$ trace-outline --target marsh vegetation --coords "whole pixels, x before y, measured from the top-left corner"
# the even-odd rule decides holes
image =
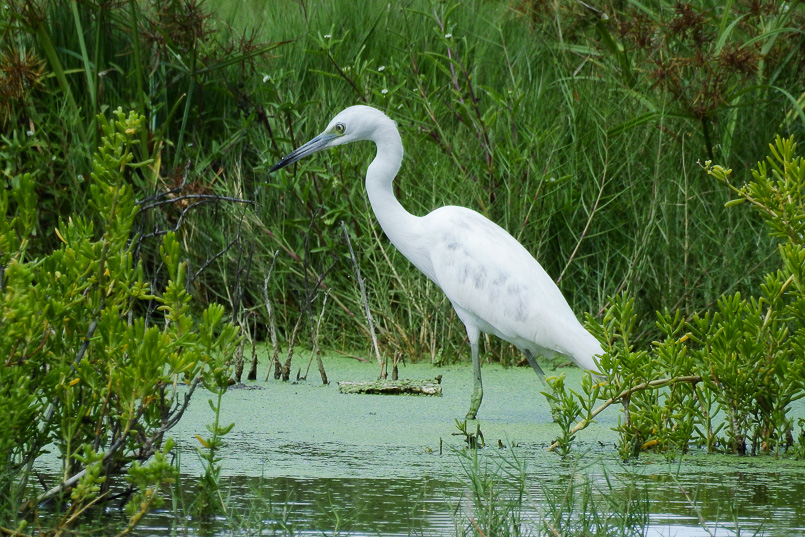
[[[327,384],[325,351],[332,350],[402,367],[415,362],[448,368],[466,360],[465,332],[443,295],[390,246],[375,223],[361,183],[370,147],[337,151],[269,178],[266,172],[279,157],[317,132],[321,123],[348,104],[367,103],[386,111],[400,126],[407,153],[397,183],[401,202],[416,215],[445,204],[468,205],[504,226],[534,254],[608,350],[601,363],[603,376],[570,383],[559,373],[552,384],[557,425],[544,447],[556,440],[556,463],[578,456],[578,436],[602,404],[616,413],[613,454],[629,461],[650,451],[672,461],[702,452],[800,459],[805,455],[804,418],[796,407],[805,392],[802,204],[805,176],[800,142],[805,130],[805,11],[798,1],[618,2],[601,12],[580,2],[366,2],[360,11],[348,2],[251,2],[11,0],[0,9],[0,153],[3,187],[0,191],[0,345],[0,406],[6,423],[0,432],[0,527],[17,534],[60,534],[82,526],[113,498],[125,505],[125,521],[115,531],[130,532],[171,496],[181,475],[175,463],[173,432],[199,395],[212,412],[206,429],[195,431],[203,465],[186,513],[208,520],[227,508],[222,482],[227,437],[239,421],[223,419],[230,380],[279,384],[305,379],[313,359]],[[514,534],[524,495],[517,479],[507,479],[503,496],[486,487],[480,467],[466,479],[494,532],[477,516],[458,533]],[[620,528],[646,528],[642,496],[628,496],[637,508],[587,502],[593,513],[614,513]],[[490,337],[482,341],[489,362],[510,368],[521,361],[515,349]],[[571,506],[548,494],[547,509],[559,508],[553,525],[531,531],[587,531],[557,524]],[[41,473],[40,461],[55,456],[55,472]],[[306,362],[298,349],[312,349]]]

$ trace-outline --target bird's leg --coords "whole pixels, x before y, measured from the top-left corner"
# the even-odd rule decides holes
[[[474,383],[471,398],[470,408],[465,419],[475,419],[483,397],[483,390],[481,374],[481,364],[479,358],[478,341],[479,337],[479,333],[477,329],[472,329],[468,327],[467,330],[470,343],[473,368]]]
[[[523,350],[524,354],[529,364],[534,370],[537,374],[542,384],[546,389],[549,388],[545,378],[545,375],[532,353],[528,350]],[[553,416],[553,412],[555,408],[555,401],[549,397],[548,400]]]
[[[545,375],[532,353],[528,350],[524,350],[524,354],[530,366],[534,369],[543,385],[547,387],[547,384],[545,379]]]

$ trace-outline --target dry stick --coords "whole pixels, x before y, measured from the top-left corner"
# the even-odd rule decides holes
[[[332,352],[336,353],[348,358],[356,360],[356,361],[364,363],[369,361],[367,359],[361,356],[345,352],[341,350],[337,349],[332,349],[331,353]]]
[[[326,272],[321,275],[318,280],[311,288],[308,284],[308,273],[312,270],[310,266],[310,259],[311,255],[310,246],[310,237],[315,224],[316,217],[323,208],[319,207],[311,214],[309,226],[304,239],[304,257],[302,258],[303,268],[304,291],[303,294],[304,305],[300,311],[299,316],[295,324],[288,342],[289,346],[287,358],[282,368],[281,378],[285,382],[289,381],[291,364],[298,331],[301,326],[303,318],[310,313],[311,304],[316,295],[318,285],[322,282]],[[301,367],[297,374],[297,381],[300,379]]]
[[[305,378],[306,379],[314,357],[316,357],[319,371],[324,385],[330,384],[329,383],[324,367],[321,355],[321,350],[318,343],[318,337],[325,310],[327,300],[330,294],[330,290],[327,290],[324,296],[322,307],[317,322],[313,328],[312,343],[312,350],[310,359],[306,369]]]
[[[314,341],[317,360],[321,378],[324,385],[330,384],[325,371],[320,348],[318,344],[318,335],[320,331],[320,327],[323,320],[324,313],[327,300],[330,294],[328,290],[325,294],[320,315],[316,325],[315,336]]]
[[[189,200],[225,201],[237,203],[250,204],[255,204],[253,200],[248,200],[236,197],[224,196],[213,194],[186,194],[170,199],[157,201],[147,205],[140,207],[140,210],[148,210],[159,206],[176,203],[180,201]],[[194,206],[195,204],[189,206]]]
[[[268,273],[264,280],[263,293],[265,306],[269,323],[269,331],[273,354],[266,374],[265,381],[267,381],[272,367],[276,365],[276,371],[279,371],[280,364],[278,359],[279,349],[276,332],[276,328],[272,309],[268,291],[268,283],[275,265],[279,250],[276,250],[270,265]]]
[[[571,264],[579,248],[587,233],[593,218],[597,211],[606,182],[606,164],[602,176],[601,183],[599,189],[598,195],[582,232],[573,251],[570,256],[556,283],[560,283],[565,273]]]
[[[184,172],[182,178],[181,184],[169,190],[162,192],[158,192],[150,196],[136,202],[138,205],[143,206],[144,204],[152,202],[159,199],[182,191],[186,186],[192,164],[193,163],[189,160],[185,162]]]
[[[73,504],[65,515],[62,517],[54,531],[54,535],[62,535],[69,526],[84,513],[95,505],[101,502],[108,494],[108,492],[103,492],[85,504]],[[79,506],[77,510],[73,511],[73,508],[77,505]]]
[[[195,203],[190,204],[184,208],[172,230],[157,230],[150,233],[139,235],[137,250],[142,242],[147,239],[167,234],[170,231],[178,231],[182,224],[186,215],[190,210],[195,209],[204,204],[216,201],[223,201],[246,204],[253,204],[256,202],[235,197],[230,197],[211,194],[187,194],[176,197],[169,197],[183,191],[186,186],[191,164],[189,160],[186,164],[181,184],[176,187],[164,192],[160,192],[136,202],[140,209],[140,213],[143,214],[148,210],[164,205],[171,204],[176,204],[181,201],[188,200],[199,200]]]
[[[257,315],[253,310],[249,315],[252,319],[252,328],[251,333],[252,337],[250,337],[251,345],[252,359],[249,372],[247,376],[247,380],[252,381],[256,381],[257,377],[258,359],[256,348],[256,338],[253,337],[257,330]]]
[[[14,537],[33,537],[32,535],[16,530],[12,530],[12,529],[0,526],[0,534],[9,536]]]
[[[249,331],[248,322],[248,313],[244,312],[243,301],[247,284],[243,283],[249,281],[250,272],[252,265],[252,261],[255,247],[253,242],[245,262],[245,267],[242,262],[243,258],[243,245],[238,250],[236,275],[233,287],[234,287],[230,301],[232,305],[233,316],[237,318],[237,323],[245,337],[240,342],[236,351],[236,355],[235,364],[236,364],[235,375],[237,382],[241,382],[244,365],[244,361],[243,357],[246,340],[253,343],[253,334]]]
[[[296,338],[304,317],[303,314],[300,314],[295,324],[288,342],[289,346],[287,358],[281,369],[281,377],[283,381],[288,382],[290,375],[290,371]],[[274,376],[277,377],[276,371]]]
[[[574,435],[588,426],[597,415],[614,403],[639,391],[649,388],[657,388],[680,382],[687,382],[695,384],[702,381],[702,377],[698,375],[691,375],[671,378],[660,379],[643,383],[625,390],[604,402],[597,408],[586,418],[577,423],[571,431],[570,436]],[[550,452],[558,446],[558,442],[554,442],[548,449]]]
[[[241,218],[235,238],[231,241],[221,250],[212,257],[206,260],[204,264],[188,279],[186,286],[189,288],[202,272],[217,259],[226,253],[236,242],[240,241],[242,228],[243,218]]]
[[[367,296],[365,287],[349,236],[346,227],[342,219],[341,225],[348,247],[353,264],[355,269],[367,320],[375,354],[380,367],[380,372],[379,379],[386,379],[386,374],[384,364],[380,354],[376,336],[374,328],[374,324]]]
[[[312,347],[313,351],[308,364],[304,378],[306,380],[310,365],[318,347],[318,331],[320,326],[321,318],[320,316],[318,323],[314,324],[312,307],[313,303],[318,295],[318,289],[322,284],[323,280],[336,265],[335,261],[330,267],[326,268],[321,274],[309,293],[305,293],[305,305],[304,309],[300,314],[300,320],[303,315],[309,320],[312,342]],[[322,361],[319,353],[319,369],[324,385],[328,384]],[[321,312],[321,316],[323,316],[327,298],[331,290],[327,289]],[[300,380],[301,369],[297,376],[297,380]]]
[[[304,299],[305,307],[300,313],[299,319],[292,335],[292,339],[295,343],[296,333],[301,323],[303,318],[307,318],[310,323],[311,333],[315,339],[317,336],[317,328],[314,324],[312,318],[312,305],[318,294],[319,287],[323,287],[323,280],[336,265],[336,261],[328,267],[319,275],[317,280],[311,288],[309,294],[307,291],[307,278],[305,278],[305,292]],[[288,360],[283,368],[283,376],[287,377],[289,371],[291,355],[293,349],[289,349],[289,355]],[[297,375],[297,380],[300,380],[301,367]],[[313,346],[317,348],[317,343],[314,338]],[[320,364],[320,372],[323,371],[323,364]],[[323,379],[325,384],[327,384],[325,375]],[[306,379],[307,371],[304,378]],[[325,291],[329,294],[329,290]],[[289,380],[285,378],[282,380]]]

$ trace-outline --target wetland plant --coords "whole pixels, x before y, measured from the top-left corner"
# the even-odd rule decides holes
[[[214,420],[212,424],[207,426],[210,436],[205,439],[196,434],[196,438],[199,442],[198,453],[205,471],[197,483],[191,506],[191,512],[203,520],[207,520],[220,513],[226,513],[226,503],[221,494],[221,482],[222,458],[219,453],[223,445],[223,437],[230,432],[235,425],[234,422],[227,425],[220,425],[220,416],[223,395],[227,390],[229,382],[228,370],[222,368],[212,373],[211,377],[205,384],[205,388],[216,394],[216,400],[209,399],[208,403],[214,414]]]
[[[427,174],[405,171],[406,208],[419,215],[445,203],[471,205],[512,232],[560,283],[574,310],[597,312],[609,295],[640,289],[638,344],[654,339],[653,311],[681,307],[686,317],[716,300],[714,296],[729,285],[748,293],[772,248],[755,221],[725,208],[709,181],[690,173],[698,157],[711,152],[723,162],[741,162],[758,152],[758,133],[773,125],[789,130],[805,120],[797,99],[802,87],[801,2],[620,2],[604,7],[607,16],[576,1],[472,2],[413,0],[407,5],[369,0],[361,13],[347,0],[327,0],[326,8],[289,10],[274,2],[122,1],[13,0],[0,13],[5,39],[0,55],[0,142],[6,180],[29,171],[40,193],[35,253],[50,251],[60,240],[50,232],[62,216],[85,211],[92,150],[100,137],[94,117],[99,111],[132,106],[146,119],[135,145],[139,160],[154,162],[130,179],[143,193],[184,185],[140,216],[138,227],[143,236],[179,227],[190,266],[210,269],[188,279],[201,304],[230,298],[240,326],[257,323],[253,338],[274,327],[286,345],[301,314],[311,307],[301,293],[335,257],[342,264],[328,276],[329,307],[320,324],[305,321],[298,330],[319,332],[320,339],[343,349],[369,345],[375,330],[380,352],[447,363],[458,359],[464,336],[457,318],[427,280],[409,273],[407,261],[388,248],[363,200],[362,159],[335,153],[319,164],[297,168],[312,182],[294,177],[265,179],[267,161],[285,145],[312,133],[299,117],[337,110],[361,100],[398,116],[410,158],[404,166],[426,168]],[[343,221],[350,230],[368,288],[364,294],[344,266],[350,261],[334,227]],[[160,279],[158,246],[150,245],[145,268],[149,281]],[[518,356],[508,345],[489,343],[492,358],[507,365]],[[271,311],[263,307],[263,280],[272,265]],[[255,205],[220,206],[214,196],[254,199]],[[372,297],[372,319],[364,319],[362,294]],[[759,258],[757,267],[746,268],[746,248]],[[233,289],[232,266],[243,271]],[[315,258],[303,258],[306,240]],[[235,226],[242,234],[231,249]]]
[[[650,449],[668,454],[684,453],[692,446],[735,454],[788,453],[801,458],[805,436],[802,419],[798,419],[799,432],[790,413],[792,403],[805,397],[805,206],[805,158],[797,156],[793,138],[777,138],[770,146],[770,155],[751,172],[752,180],[740,187],[734,186],[728,169],[706,162],[703,169],[731,190],[736,198],[727,205],[749,204],[765,221],[778,244],[779,268],[766,275],[757,293],[747,299],[738,292],[720,297],[712,310],[685,317],[679,311],[658,313],[657,327],[664,336],[647,350],[639,350],[631,343],[636,320],[632,300],[617,296],[599,324],[590,319],[591,329],[605,344],[606,353],[600,360],[602,379],[585,378],[580,394],[566,388],[562,377],[551,379],[555,411],[562,433],[554,446],[567,455],[576,433],[590,423],[601,410],[613,404],[621,404],[622,412],[617,429],[620,435],[619,449],[623,458],[636,457],[641,451]]]
[[[6,423],[0,430],[0,525],[8,532],[23,531],[34,519],[37,525],[53,523],[58,533],[80,524],[89,508],[108,499],[115,476],[126,475],[131,486],[127,508],[129,528],[135,526],[146,512],[161,503],[161,491],[176,479],[176,469],[166,461],[172,446],[168,433],[182,416],[198,386],[221,389],[228,379],[228,359],[238,341],[237,328],[223,320],[224,308],[214,303],[193,317],[190,312],[191,298],[186,289],[187,263],[182,260],[176,233],[166,233],[161,241],[159,261],[168,273],[162,289],[146,280],[131,230],[139,211],[129,176],[148,164],[134,159],[144,117],[118,109],[109,120],[101,115],[96,120],[102,136],[89,181],[90,204],[85,215],[61,219],[54,230],[59,246],[47,254],[35,253],[38,192],[29,173],[12,178],[9,189],[0,189],[0,314],[2,330],[0,350],[6,361],[0,369],[0,407]],[[41,477],[37,468],[48,453],[58,461],[54,480]],[[36,517],[43,505],[58,505],[57,514],[46,523]]]
[[[527,470],[526,462],[513,445],[505,449],[486,452],[475,449],[464,449],[456,452],[463,470],[460,480],[466,485],[467,493],[463,500],[457,504],[454,512],[457,535],[517,536],[532,535],[539,536],[546,535],[631,536],[644,535],[648,525],[649,502],[647,489],[636,486],[636,477],[627,471],[620,477],[614,478],[603,469],[601,478],[594,478],[588,472],[591,468],[583,468],[574,463],[560,466],[560,472],[555,477],[535,483]]]

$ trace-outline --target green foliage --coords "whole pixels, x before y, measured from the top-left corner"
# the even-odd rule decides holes
[[[415,0],[404,6],[371,0],[358,12],[348,0],[324,0],[312,8],[291,9],[279,2],[90,2],[14,0],[0,15],[7,46],[0,50],[0,105],[2,173],[9,180],[30,172],[39,201],[30,250],[36,258],[60,246],[53,230],[66,215],[89,218],[90,151],[103,135],[94,114],[123,105],[146,118],[131,149],[136,161],[152,161],[127,176],[142,204],[134,225],[143,238],[159,237],[173,229],[187,249],[189,291],[202,304],[225,301],[238,319],[253,321],[254,341],[273,323],[280,343],[289,342],[301,315],[319,315],[324,299],[306,300],[319,276],[330,297],[321,324],[300,322],[299,342],[313,337],[344,348],[367,346],[372,337],[339,226],[342,220],[351,228],[382,350],[449,364],[465,354],[463,330],[444,297],[384,240],[367,205],[362,182],[371,149],[354,146],[267,178],[266,172],[277,158],[313,135],[340,109],[360,101],[387,110],[400,126],[407,152],[397,185],[404,205],[417,215],[449,203],[476,208],[514,234],[559,282],[575,311],[602,312],[607,297],[625,292],[639,297],[633,343],[643,345],[660,334],[650,320],[654,311],[681,308],[686,316],[714,302],[725,289],[751,295],[775,250],[752,215],[723,208],[724,196],[693,171],[708,149],[726,163],[744,162],[760,150],[759,131],[801,129],[802,48],[796,39],[803,18],[798,4],[696,1],[623,2],[592,10],[579,1],[537,2],[442,2]],[[167,286],[156,243],[141,243],[146,280]],[[511,363],[517,352],[496,340],[486,349],[493,360]],[[253,206],[222,204],[219,197],[255,201]],[[758,259],[748,270],[745,261],[749,251]]]
[[[217,390],[225,385],[228,359],[239,337],[236,328],[223,321],[223,307],[210,305],[197,321],[190,314],[191,297],[186,291],[186,263],[181,259],[178,239],[172,232],[162,237],[161,258],[168,273],[166,289],[161,293],[150,286],[134,253],[132,227],[138,212],[129,178],[133,171],[149,163],[135,160],[134,149],[145,118],[135,113],[125,114],[118,108],[109,119],[98,115],[97,122],[103,137],[94,157],[90,182],[90,208],[85,216],[73,215],[54,229],[61,245],[50,253],[34,257],[28,246],[36,240],[33,214],[38,203],[30,174],[23,174],[9,181],[10,190],[0,189],[0,294],[1,352],[6,361],[0,372],[0,408],[7,420],[0,437],[0,471],[3,502],[15,497],[17,504],[3,506],[13,512],[30,500],[23,514],[44,499],[69,494],[71,513],[79,513],[106,494],[111,477],[130,469],[130,477],[139,490],[138,502],[154,505],[153,491],[173,480],[173,472],[164,462],[171,445],[164,437],[182,414],[199,382]],[[40,492],[28,487],[35,462],[48,451],[55,451],[60,462],[60,483]],[[158,458],[144,466],[139,464],[161,453]],[[77,517],[65,517],[63,524],[70,524]]]
[[[551,392],[544,392],[551,405],[553,421],[561,428],[561,436],[555,441],[555,449],[563,457],[569,454],[575,437],[573,426],[580,418],[584,410],[582,405],[589,401],[594,401],[594,398],[583,398],[575,391],[566,387],[564,374],[545,378]]]
[[[779,11],[747,15],[747,4],[696,3],[620,3],[609,8],[606,19],[575,0],[556,2],[551,10],[538,2],[415,2],[403,11],[379,2],[366,5],[372,21],[350,15],[343,2],[332,0],[297,18],[279,8],[243,7],[268,19],[288,21],[283,29],[267,23],[268,36],[301,36],[267,72],[262,90],[276,119],[258,170],[265,170],[281,155],[315,135],[335,112],[359,101],[384,109],[400,126],[407,154],[396,182],[402,204],[414,214],[423,214],[441,205],[454,204],[476,208],[514,234],[559,282],[575,311],[602,311],[608,297],[625,291],[638,297],[633,343],[643,347],[660,333],[651,321],[654,311],[681,307],[686,316],[714,302],[725,289],[749,293],[774,251],[755,217],[723,208],[724,192],[716,192],[694,165],[709,149],[729,162],[743,162],[762,147],[755,133],[772,125],[795,129],[803,126],[788,95],[800,95],[802,49],[781,36],[795,35],[802,13]],[[305,272],[335,255],[345,258],[334,227],[341,218],[354,227],[362,274],[368,275],[374,317],[389,352],[426,356],[446,364],[464,353],[462,328],[440,292],[414,271],[378,232],[362,191],[363,174],[373,150],[354,145],[271,176],[256,196],[261,206],[274,208],[263,220],[281,251],[274,274],[289,275],[272,291],[280,326],[291,324],[300,286],[302,243],[312,242],[314,261],[304,265]],[[326,278],[338,307],[328,314],[333,327],[356,326],[368,341],[356,287],[338,275],[351,273],[346,266]],[[517,351],[492,339],[486,349],[493,360],[511,361]],[[715,22],[719,38],[695,39],[693,35]],[[751,52],[751,65],[726,61],[744,50]],[[336,330],[331,340],[353,345],[353,334]],[[746,258],[750,249],[758,260],[747,270]],[[672,76],[659,82],[660,63]]]
[[[637,486],[634,475],[611,476],[604,470],[604,479],[599,483],[581,467],[562,466],[556,476],[549,476],[535,487],[528,472],[525,460],[514,446],[508,446],[505,451],[484,454],[475,449],[466,449],[456,452],[464,474],[459,477],[467,488],[466,499],[455,521],[457,534],[472,535],[518,536],[523,535],[581,535],[594,536],[617,535],[644,535],[648,524],[649,507],[647,489]],[[532,496],[536,490],[545,498],[538,500]]]
[[[730,183],[731,170],[705,163],[705,170],[736,193],[740,201],[749,203],[764,217],[772,235],[784,241],[779,246],[781,268],[766,275],[756,294],[747,300],[739,293],[721,296],[713,309],[684,318],[679,311],[658,314],[658,327],[665,339],[655,342],[650,352],[636,351],[628,341],[635,322],[630,300],[615,298],[600,327],[592,326],[599,338],[609,344],[600,362],[603,381],[593,389],[592,379],[586,382],[582,394],[567,392],[560,381],[552,380],[563,433],[555,445],[565,454],[574,435],[604,408],[618,401],[623,407],[623,415],[617,429],[620,434],[620,454],[626,459],[650,448],[670,454],[686,451],[690,445],[702,445],[709,451],[723,450],[734,454],[788,452],[801,458],[803,434],[797,435],[790,412],[792,403],[805,397],[805,287],[805,250],[802,237],[805,208],[805,159],[796,155],[796,143],[779,137],[770,146],[771,155],[751,172],[754,180],[739,188]],[[601,400],[605,402],[593,411],[581,412]]]
[[[722,2],[701,0],[693,2],[656,2],[649,6],[630,2],[595,24],[602,38],[597,49],[603,59],[622,73],[624,91],[637,92],[643,97],[638,115],[610,129],[614,135],[666,114],[699,122],[702,141],[710,159],[717,150],[720,158],[729,158],[740,128],[739,123],[743,108],[777,95],[791,102],[800,122],[805,121],[793,95],[787,91],[801,74],[791,68],[792,52],[787,41],[800,32],[796,24],[798,0],[789,4],[774,2]]]
[[[176,467],[168,461],[168,456],[174,445],[173,440],[168,437],[160,451],[156,452],[153,458],[143,465],[138,461],[134,461],[128,471],[127,479],[136,491],[126,505],[125,510],[130,517],[129,527],[133,527],[145,513],[152,509],[161,507],[165,501],[158,493],[160,487],[166,487],[172,485],[176,480]]]
[[[220,425],[219,421],[223,395],[227,388],[228,377],[220,379],[222,383],[209,386],[210,391],[217,391],[217,401],[209,400],[209,405],[215,416],[212,424],[207,426],[211,436],[204,438],[196,436],[201,445],[198,449],[198,453],[204,468],[204,474],[198,482],[191,509],[195,515],[204,520],[208,520],[212,516],[226,511],[226,506],[220,492],[221,457],[218,453],[223,446],[222,437],[231,431],[235,423],[224,426]]]

